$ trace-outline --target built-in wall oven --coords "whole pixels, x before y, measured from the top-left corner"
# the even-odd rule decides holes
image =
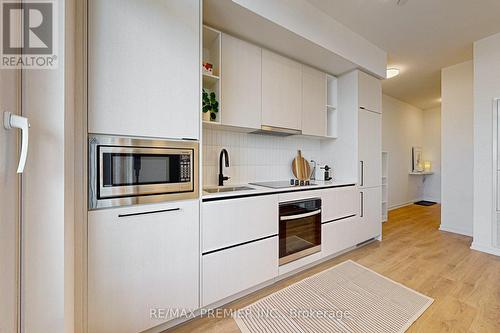
[[[281,203],[279,206],[279,264],[280,266],[321,251],[321,199],[317,198]]]
[[[89,209],[94,209],[117,206],[196,198],[199,196],[198,189],[198,142],[186,140],[173,141],[175,140],[143,139],[115,136],[89,135]]]

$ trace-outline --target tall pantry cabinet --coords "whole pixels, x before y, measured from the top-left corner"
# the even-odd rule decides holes
[[[360,71],[356,71],[358,86],[358,146],[359,168],[360,210],[360,241],[380,236],[382,215],[381,208],[382,195],[381,191],[382,163],[381,159],[382,143],[382,104],[381,81],[378,79]]]
[[[140,0],[88,0],[88,132],[94,134],[117,135],[172,139],[199,139],[200,125],[200,19],[201,0],[144,1]],[[138,333],[177,318],[178,314],[167,312],[158,318],[150,317],[153,309],[195,309],[199,307],[199,227],[199,200],[186,200],[89,211],[87,217],[85,290],[85,323],[88,333]]]
[[[371,239],[380,237],[382,232],[382,214],[381,210],[382,196],[382,99],[381,80],[358,70],[354,70],[338,77],[338,138],[322,148],[325,155],[329,154],[334,157],[332,161],[335,177],[342,179],[351,179],[358,184],[358,208],[357,218],[351,221],[354,225],[349,226],[355,238],[356,245]]]

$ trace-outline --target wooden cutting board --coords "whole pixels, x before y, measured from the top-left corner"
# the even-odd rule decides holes
[[[307,160],[302,157],[302,155],[301,150],[298,150],[297,155],[293,161],[292,164],[292,171],[297,180],[309,180],[310,178],[311,173],[311,169],[309,164]]]

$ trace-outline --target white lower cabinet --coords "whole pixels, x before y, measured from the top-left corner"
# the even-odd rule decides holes
[[[203,255],[202,260],[202,306],[206,306],[275,278],[278,274],[278,236],[239,246],[209,254]]]
[[[323,257],[329,256],[381,235],[382,233],[381,208],[381,187],[360,189],[353,187],[344,189],[346,192],[341,196],[336,198],[338,206],[342,207],[344,217],[356,214],[355,216],[350,217],[331,222],[322,223],[322,249]],[[340,208],[333,209],[336,205],[333,201],[334,195],[331,191],[326,197],[332,196],[330,202],[325,202],[325,196],[323,196],[323,211],[330,217],[337,216],[338,214],[329,213],[329,209],[335,212]],[[347,214],[352,211],[356,212],[353,214]],[[347,202],[347,198],[352,199]]]
[[[199,304],[199,202],[195,200],[92,211],[88,213],[88,333],[138,333],[174,318],[168,317],[162,320],[151,320],[150,311],[155,308],[168,309],[197,309]]]
[[[321,195],[322,203],[322,222],[326,222],[358,214],[359,212],[359,192],[356,186],[349,186],[343,187],[323,190]]]
[[[360,189],[360,212],[358,237],[358,244],[372,238],[380,236],[382,232],[381,211],[381,187],[376,187],[372,188]]]
[[[322,224],[322,256],[326,257],[354,246],[358,243],[359,221],[359,217],[357,216]]]
[[[261,238],[278,234],[278,195],[268,195],[262,196],[206,202],[202,203],[202,253],[204,253],[226,247],[236,245]]]

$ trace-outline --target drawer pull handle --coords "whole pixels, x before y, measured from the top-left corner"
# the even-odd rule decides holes
[[[182,209],[178,208],[174,208],[172,209],[159,210],[153,211],[143,212],[124,214],[119,214],[118,216],[119,218],[126,217],[136,216],[143,215],[154,214],[158,213],[169,212],[179,211]]]
[[[364,217],[364,193],[362,192],[360,192],[361,196],[361,210],[360,217]]]
[[[364,161],[360,161],[361,167],[361,182],[360,186],[362,186],[363,188],[364,184]]]

